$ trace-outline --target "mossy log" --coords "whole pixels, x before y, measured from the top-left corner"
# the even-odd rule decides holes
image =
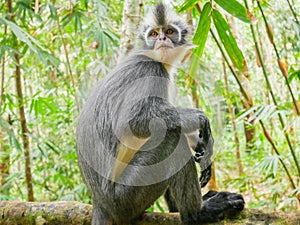
[[[0,201],[0,214],[1,212],[0,224],[11,225],[62,225],[60,224],[69,225],[87,225],[91,223],[92,207],[91,205],[70,201],[60,202],[31,202],[9,201]],[[239,215],[232,215],[217,223],[210,223],[213,225],[225,225],[229,224],[240,225],[258,225],[262,224],[277,225],[300,225],[300,213],[267,213],[254,209],[244,209]],[[141,219],[134,225],[180,225],[181,223],[178,213],[145,213]]]

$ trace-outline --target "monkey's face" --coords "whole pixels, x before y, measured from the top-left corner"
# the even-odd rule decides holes
[[[184,45],[186,42],[185,38],[188,32],[188,27],[181,18],[177,15],[171,10],[166,8],[164,4],[158,4],[153,11],[149,13],[144,22],[142,28],[141,32],[140,37],[144,43],[144,49],[157,51],[164,50],[172,49],[179,46]]]
[[[169,26],[165,28],[160,27],[160,28],[153,29],[149,29],[145,34],[146,45],[151,49],[156,50],[161,50],[173,48],[179,44],[181,36],[181,31],[171,26]]]

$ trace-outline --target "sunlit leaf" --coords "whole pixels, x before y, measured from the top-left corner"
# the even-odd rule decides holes
[[[242,72],[248,71],[247,70],[247,68],[245,59],[243,55],[243,54],[238,46],[236,41],[227,22],[219,11],[215,10],[214,9],[212,15],[214,23],[214,24],[217,30],[219,36],[223,45],[224,46],[227,53],[235,67],[237,68]]]
[[[202,11],[198,24],[197,28],[194,35],[193,42],[197,47],[193,50],[193,54],[192,56],[191,63],[189,71],[190,74],[193,75],[195,74],[197,69],[199,66],[199,62],[203,53],[205,45],[208,35],[210,29],[211,21],[211,10],[212,10],[210,2],[209,2],[207,3],[206,3]]]
[[[210,2],[207,2],[203,8],[199,21],[197,28],[194,35],[193,42],[197,47],[194,52],[199,58],[201,58],[204,48],[208,35],[210,29],[211,21],[211,14],[212,10]]]
[[[164,208],[160,205],[160,203],[158,199],[155,203],[157,208],[158,208],[161,213],[164,213],[165,212]]]
[[[256,110],[258,110],[256,109],[260,106],[257,105],[256,106],[250,107],[248,108],[244,111],[238,116],[237,120],[242,120],[248,116]]]
[[[38,58],[42,60],[43,64],[44,62],[46,65],[49,60],[53,65],[57,66],[59,62],[59,60],[54,56],[45,51],[42,45],[34,38],[27,32],[20,27],[14,23],[4,18],[0,18],[0,23],[3,23],[7,25],[12,31],[15,35],[20,41],[25,43],[30,49],[32,51],[36,54],[37,54]],[[26,47],[22,50],[26,51]]]
[[[187,0],[180,6],[178,11],[181,12],[185,11],[193,7],[199,0]]]
[[[49,7],[52,18],[56,18],[57,16],[57,11],[54,5],[50,2],[49,3]]]
[[[245,22],[250,23],[251,21],[250,15],[247,12],[246,8],[237,1],[235,0],[215,0],[215,2],[230,14],[235,17]]]
[[[261,171],[262,172],[269,174],[270,174],[274,177],[276,176],[278,169],[278,167],[280,156],[276,155],[272,155],[272,156],[265,157],[255,168],[259,168]]]
[[[49,141],[46,141],[45,143],[47,147],[57,154],[60,154],[61,150],[56,147],[58,146],[53,145],[55,144]]]
[[[272,115],[273,117],[275,110],[276,112],[277,107],[274,105],[266,105],[259,107],[257,111],[255,112],[254,113],[250,118],[249,116],[249,121],[251,121],[255,119],[257,121],[265,119],[270,119]]]

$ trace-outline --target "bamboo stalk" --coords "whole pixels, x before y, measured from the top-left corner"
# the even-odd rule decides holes
[[[212,30],[210,30],[211,35],[212,33],[213,38],[217,45],[227,65],[234,76],[236,80],[240,87],[242,87],[241,83],[239,81],[237,76],[235,72],[231,66],[220,44],[217,39]],[[269,141],[273,139],[269,139],[266,135],[269,133],[264,132],[264,134],[269,142],[272,146],[272,147],[276,149],[276,152],[280,153],[274,143]],[[247,94],[243,88],[241,90],[246,99],[250,100]],[[201,9],[199,5],[197,3],[195,6],[198,12],[201,13]],[[255,36],[252,38],[254,38],[255,46],[258,47],[258,45]],[[268,87],[269,89],[271,86],[268,79],[266,79]],[[280,161],[284,168],[285,167],[286,167],[284,162],[285,161],[281,160]],[[266,130],[266,128],[264,128],[263,124],[260,120],[260,125],[262,126],[263,130]],[[247,0],[244,0],[246,7],[249,10],[247,2]],[[262,61],[261,56],[262,55],[258,54],[260,61]],[[294,185],[293,179],[289,181],[291,182],[291,185]],[[251,31],[253,31],[253,27],[251,23]],[[265,67],[261,67],[263,68],[263,71],[265,71]],[[289,176],[289,171],[287,174],[288,178]],[[244,91],[244,92],[242,91],[243,89]],[[265,72],[264,74],[266,74]]]
[[[265,78],[267,85],[268,91],[270,92],[272,99],[273,103],[278,107],[278,104],[272,89],[266,70],[265,65],[262,59],[261,53],[259,48],[257,42],[254,29],[252,24],[250,24],[251,31],[253,39],[257,53],[260,63],[262,67],[263,74]],[[289,136],[287,132],[284,132],[284,135],[288,144],[289,148],[296,166],[299,177],[300,177],[300,166],[297,159],[295,152],[290,140]],[[279,112],[278,114],[279,120],[281,125],[283,129],[285,128],[285,124],[281,114]],[[248,10],[249,10],[248,3],[247,5],[247,0],[244,0],[245,5],[247,9]],[[260,9],[261,9],[261,7],[259,1],[260,0],[256,0],[257,3]],[[270,29],[268,25],[266,25],[269,34],[272,31],[268,30]],[[263,15],[264,19],[266,18]]]
[[[232,130],[234,134],[234,139],[236,146],[236,158],[238,167],[239,175],[240,177],[243,173],[244,174],[243,168],[240,151],[240,145],[238,136],[236,126],[235,115],[233,107],[233,105],[227,101],[228,109],[229,111],[232,124]],[[223,70],[225,87],[227,94],[229,93],[229,88],[227,76],[226,71],[226,67],[224,61],[222,61]]]
[[[287,0],[287,2],[292,13],[297,24],[300,25],[300,23],[297,17],[297,15],[293,7],[292,6],[292,5],[289,0]]]
[[[19,110],[21,126],[22,137],[23,143],[23,147],[25,162],[25,174],[26,180],[28,201],[34,201],[34,195],[33,190],[32,179],[30,153],[29,148],[30,150],[29,144],[29,140],[28,133],[29,133],[26,120],[24,106],[22,88],[21,75],[20,58],[19,56],[16,52],[14,55],[16,62],[15,71],[16,87],[18,99]]]
[[[210,32],[220,51],[227,65],[234,76],[239,86],[241,92],[243,96],[247,101],[247,102],[251,102],[251,101],[248,95],[243,86],[238,78],[237,74],[236,74],[228,60],[225,53],[217,39],[216,36],[212,30],[210,28]],[[196,4],[195,6],[198,12],[201,13],[201,9],[199,5],[200,4]]]
[[[298,116],[299,115],[300,117],[300,111],[298,107],[297,102],[295,98],[287,77],[288,76],[288,72],[281,60],[279,53],[277,49],[277,47],[274,40],[272,40],[271,43],[275,51],[278,63],[279,66],[285,80],[287,86],[291,95],[293,102]],[[268,33],[272,33],[272,31],[270,28],[269,24],[261,6],[259,1],[257,1],[258,6],[263,17],[266,28]]]
[[[59,18],[60,17],[56,16],[56,20],[58,28],[59,35],[62,43],[63,45],[66,61],[66,67],[70,77],[71,82],[71,86],[74,93],[72,94],[74,95],[78,113],[80,108],[79,105],[78,97],[76,93],[75,82],[74,75],[73,75],[71,66],[69,58],[68,50],[65,42],[63,38],[62,29],[60,23]],[[70,0],[70,10],[73,10],[72,9],[72,5]],[[69,11],[71,12],[73,11]]]

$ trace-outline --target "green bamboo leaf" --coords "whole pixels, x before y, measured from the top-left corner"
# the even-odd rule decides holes
[[[278,169],[278,167],[280,156],[276,155],[271,155],[273,156],[268,156],[263,159],[255,168],[261,169],[259,170],[264,173],[270,174],[274,177],[276,176]]]
[[[257,121],[266,119],[270,119],[274,114],[274,113],[277,109],[278,108],[274,105],[263,105],[265,106],[260,106],[254,114],[250,117],[249,118],[248,120],[251,121],[255,119]]]
[[[199,21],[196,31],[193,38],[193,43],[198,47],[193,50],[193,54],[191,62],[190,70],[190,74],[195,74],[195,72],[199,64],[199,60],[200,60],[204,50],[205,45],[208,35],[210,29],[211,21],[211,14],[212,8],[210,2],[207,2],[203,8]]]
[[[237,1],[235,0],[215,0],[216,3],[220,6],[226,11],[233,16],[245,22],[250,23],[251,21],[250,14],[248,14],[246,8]]]
[[[258,105],[254,106],[248,108],[239,115],[238,114],[237,121],[243,121],[244,119],[245,118],[252,113],[256,111],[259,107]]]
[[[239,69],[241,72],[245,72],[247,69],[246,62],[244,57],[243,54],[238,46],[236,41],[232,34],[232,33],[229,26],[227,22],[219,11],[215,10],[214,9],[212,15],[214,23],[214,24],[217,30],[219,36],[223,45],[224,46],[227,53],[235,67]]]
[[[14,23],[2,17],[1,19],[0,17],[0,24],[2,23],[7,25],[18,39],[26,44],[30,50],[37,54],[38,58],[45,64],[47,64],[49,60],[51,64],[57,66],[59,62],[59,59],[52,55],[47,52],[40,43],[39,41],[38,41],[27,32],[20,27]],[[27,47],[26,47],[23,49],[24,53],[27,51]]]
[[[20,152],[22,152],[22,148],[14,133],[12,129],[10,129],[8,133],[9,135],[9,139],[11,146],[13,146]]]
[[[199,57],[201,57],[203,52],[204,48],[208,35],[210,29],[211,21],[211,12],[212,10],[210,2],[207,2],[203,8],[199,21],[196,31],[194,35],[193,42],[197,47],[196,49]]]
[[[51,16],[53,19],[57,17],[57,11],[55,7],[52,3],[49,3],[49,7],[51,15]]]
[[[0,22],[6,24],[12,31],[18,39],[26,44],[30,49],[36,53],[37,52],[37,48],[34,45],[34,44],[39,46],[39,42],[38,44],[36,40],[35,42],[32,37],[25,31],[14,23],[10,21],[3,18],[0,18]]]
[[[55,153],[58,154],[60,154],[61,150],[52,142],[50,141],[46,141],[45,143],[47,147]]]
[[[178,12],[182,12],[187,10],[193,7],[199,0],[186,0],[179,8]]]

